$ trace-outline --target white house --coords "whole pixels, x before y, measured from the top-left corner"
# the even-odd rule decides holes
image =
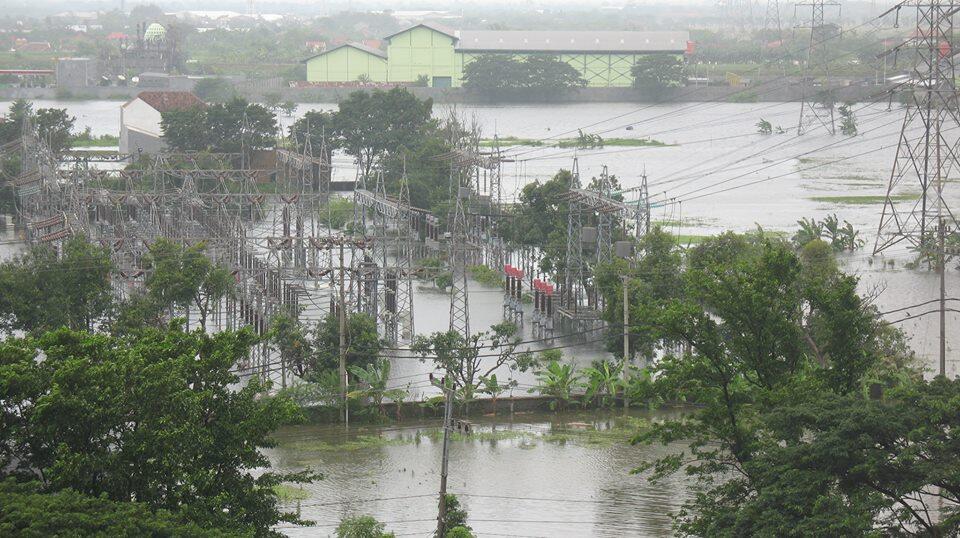
[[[174,91],[150,91],[139,93],[136,97],[121,106],[121,118],[119,149],[121,153],[155,153],[164,149],[165,145],[162,139],[161,116],[162,112],[205,106],[204,102],[190,92]]]

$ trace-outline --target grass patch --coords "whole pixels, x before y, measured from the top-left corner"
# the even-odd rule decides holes
[[[361,435],[351,440],[340,443],[329,443],[318,439],[312,440],[299,440],[287,443],[281,442],[280,444],[286,448],[301,451],[323,452],[344,451],[353,451],[372,448],[410,444],[413,440],[404,438],[390,438],[378,436],[369,436]]]
[[[675,236],[679,244],[684,246],[691,245],[696,245],[701,243],[710,238],[711,236],[702,235],[682,234],[677,234]]]
[[[553,443],[564,444],[568,442],[590,446],[608,446],[616,444],[629,442],[638,433],[650,425],[646,420],[636,417],[621,417],[616,420],[611,428],[598,430],[593,428],[576,429],[572,428],[562,429],[555,429],[543,435],[544,441]]]
[[[71,141],[71,146],[74,148],[101,147],[115,147],[119,145],[119,137],[117,136],[107,134],[98,136],[91,136],[82,134],[75,137]]]
[[[498,287],[502,288],[505,284],[503,276],[499,272],[484,265],[473,265],[468,268],[470,276],[483,285],[491,287]]]
[[[310,497],[310,493],[305,490],[301,487],[296,487],[284,484],[280,484],[273,487],[273,489],[280,501],[286,503],[306,499]]]
[[[510,136],[512,137],[504,137],[496,139],[484,139],[480,140],[479,145],[482,147],[495,147],[499,144],[501,147],[508,146],[531,146],[536,147],[544,145],[544,141],[536,139],[520,138]]]
[[[604,140],[596,147],[661,147],[670,145],[658,140],[645,138],[638,139],[629,138],[609,138]],[[561,148],[573,148],[578,146],[578,141],[575,139],[560,140],[555,146]]]
[[[578,139],[562,139],[554,141],[550,144],[546,144],[544,140],[509,137],[496,140],[484,139],[478,144],[482,147],[494,147],[499,143],[500,147],[511,146],[516,146],[570,148],[578,147],[579,142]],[[585,149],[597,149],[605,147],[662,147],[674,145],[657,140],[648,138],[607,138],[597,145]]]
[[[860,205],[883,204],[886,200],[886,195],[846,195],[844,196],[819,196],[810,198],[811,201],[826,203],[854,205]],[[908,201],[916,200],[920,196],[913,194],[904,194],[900,195],[892,195],[891,200],[895,202]]]

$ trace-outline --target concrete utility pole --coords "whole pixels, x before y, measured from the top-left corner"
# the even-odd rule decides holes
[[[629,364],[629,310],[628,287],[628,277],[622,274],[623,300],[623,355],[622,376],[624,381],[623,398],[623,405],[625,413],[629,407],[629,403],[626,384],[629,378],[628,368]]]
[[[946,291],[945,280],[946,276],[945,235],[946,219],[941,216],[938,229],[938,263],[940,274],[940,286],[939,303],[940,307],[939,316],[940,327],[939,354],[939,375],[946,377]]]
[[[442,389],[445,395],[445,400],[443,434],[441,474],[441,478],[439,494],[438,516],[437,537],[443,537],[446,532],[446,499],[448,470],[449,448],[449,438],[452,428],[451,424],[452,420],[452,416],[454,395],[454,388],[447,385],[447,379],[446,377],[439,383],[431,378],[431,382],[436,386]]]
[[[340,387],[340,394],[343,405],[342,418],[347,426],[349,425],[349,416],[347,398],[347,392],[348,380],[346,366],[347,343],[346,338],[347,327],[346,304],[344,278],[344,246],[342,240],[339,245],[339,306],[338,310],[339,324],[339,365]]]

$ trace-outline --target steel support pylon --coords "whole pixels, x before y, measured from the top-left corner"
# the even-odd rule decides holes
[[[905,240],[924,255],[931,255],[936,247],[938,223],[942,217],[948,236],[956,232],[959,223],[944,197],[944,186],[951,180],[955,180],[960,160],[958,153],[960,118],[958,114],[958,95],[955,78],[953,15],[960,9],[959,2],[929,0],[915,3],[917,26],[908,43],[912,42],[916,51],[904,118],[873,253],[881,252]],[[904,206],[898,204],[917,191],[919,186],[920,197]]]

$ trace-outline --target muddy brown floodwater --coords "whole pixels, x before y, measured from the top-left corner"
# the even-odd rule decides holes
[[[584,180],[599,174],[605,164],[625,188],[636,187],[646,173],[653,201],[652,220],[674,233],[684,245],[725,230],[746,231],[762,226],[765,231],[790,236],[801,218],[821,219],[834,213],[860,230],[867,247],[839,259],[845,271],[859,275],[861,292],[872,295],[880,311],[896,311],[884,317],[904,329],[924,365],[933,367],[937,360],[939,326],[934,315],[899,321],[923,311],[908,307],[938,297],[938,274],[908,265],[916,256],[901,243],[879,257],[871,255],[904,112],[898,105],[870,104],[854,106],[860,131],[857,137],[832,136],[819,128],[797,137],[790,132],[800,114],[797,103],[699,103],[644,105],[624,103],[510,106],[458,106],[455,113],[478,122],[485,138],[549,139],[541,147],[503,145],[510,162],[503,169],[504,199],[513,200],[526,183],[550,178],[560,168],[570,168],[575,155]],[[663,453],[664,447],[630,447],[612,415],[547,415],[484,419],[480,435],[452,443],[450,491],[462,494],[473,528],[482,536],[662,536],[670,533],[670,513],[690,494],[682,478],[656,486],[628,473],[644,459]],[[280,432],[281,446],[267,452],[276,465],[287,470],[312,465],[328,476],[300,493],[303,515],[319,523],[312,529],[282,528],[294,536],[328,536],[342,516],[357,513],[374,515],[399,535],[428,536],[434,527],[439,456],[435,433],[439,425],[405,423],[387,427],[344,430],[342,426],[300,427]],[[61,106],[77,117],[77,128],[91,127],[94,135],[119,133],[119,101],[45,101],[35,107]],[[420,335],[447,328],[447,296],[425,285],[415,292],[416,329]],[[392,386],[409,386],[413,400],[435,392],[425,379],[432,366],[398,354],[392,361]],[[471,325],[480,331],[501,318],[502,291],[470,283]],[[609,140],[649,138],[665,145],[615,146],[585,150],[551,147],[552,140],[575,138],[578,127]],[[960,314],[947,315],[947,375],[958,375]],[[578,346],[560,337],[549,345],[564,346],[565,359],[581,366],[605,354],[596,346]],[[959,169],[951,170],[944,196],[950,208],[960,207]],[[960,273],[952,269],[947,275],[947,297],[960,297]],[[756,124],[762,118],[787,131],[782,134],[758,135]],[[336,174],[354,178],[348,156],[335,157]],[[301,105],[294,116],[280,118],[285,127],[308,110],[336,108],[330,105]],[[583,422],[610,433],[571,434],[572,422]],[[920,188],[905,193],[898,204],[908,210]],[[536,382],[527,372],[511,376],[525,388]],[[524,329],[524,340],[533,338],[529,323]],[[437,106],[434,114],[445,116],[450,110]]]
[[[479,536],[669,536],[671,523],[668,513],[677,509],[689,494],[683,475],[655,485],[629,472],[646,459],[660,456],[680,447],[634,446],[628,441],[636,431],[674,411],[592,412],[536,413],[473,419],[477,431],[468,437],[457,436],[451,444],[449,490],[459,496],[469,512],[469,523]],[[345,429],[342,425],[298,426],[277,433],[279,447],[266,451],[275,468],[295,471],[309,466],[325,474],[325,478],[300,490],[284,489],[290,508],[300,506],[303,517],[318,522],[315,528],[284,527],[280,530],[292,536],[331,536],[338,521],[346,515],[371,514],[399,536],[428,536],[435,529],[441,443],[440,421]]]

